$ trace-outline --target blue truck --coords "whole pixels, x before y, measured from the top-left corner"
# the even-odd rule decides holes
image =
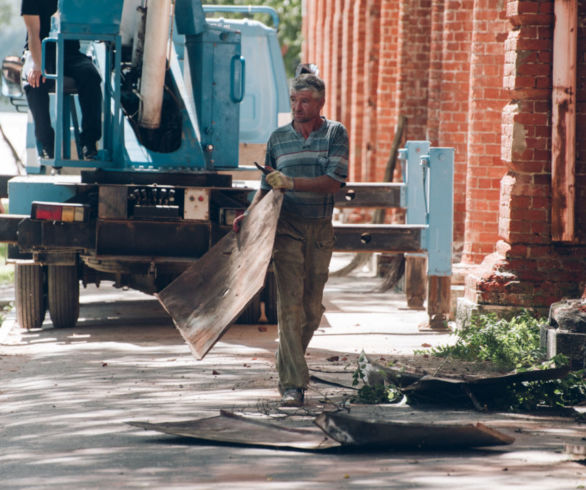
[[[288,85],[276,30],[254,20],[210,17],[209,12],[261,12],[271,14],[275,28],[279,17],[268,7],[205,6],[198,0],[116,0],[99,2],[88,0],[59,0],[49,37],[42,44],[55,43],[57,53],[63,52],[64,41],[77,38],[101,72],[103,97],[103,125],[97,160],[80,160],[77,93],[64,75],[63,59],[58,56],[55,73],[43,73],[56,81],[51,100],[55,133],[55,158],[40,160],[29,123],[26,173],[8,180],[9,214],[0,214],[0,241],[9,243],[8,260],[15,263],[15,295],[18,323],[26,329],[38,328],[43,322],[48,309],[54,327],[74,327],[79,317],[79,286],[111,280],[114,285],[157,295],[231,230],[232,220],[246,208],[258,185],[259,173],[252,164],[264,159],[264,146],[272,130],[290,120]],[[422,307],[425,293],[430,326],[445,328],[450,309],[453,214],[453,148],[433,148],[428,141],[410,141],[398,153],[403,183],[349,183],[336,196],[337,208],[406,208],[406,224],[335,224],[335,251],[406,254],[408,267],[406,286],[408,307]],[[262,290],[242,300],[240,320],[253,324],[261,318],[276,322],[276,291],[270,267]],[[5,91],[22,110],[23,98],[15,80]]]
[[[116,287],[126,287],[153,294],[165,287],[231,229],[232,220],[246,208],[259,175],[251,163],[263,160],[263,149],[270,133],[290,115],[287,80],[275,29],[251,19],[210,18],[208,12],[226,7],[203,6],[198,0],[111,0],[102,3],[89,0],[59,0],[50,35],[42,44],[55,43],[58,55],[56,73],[43,73],[56,81],[51,101],[55,139],[54,159],[38,158],[30,126],[26,174],[8,180],[9,213],[0,218],[0,241],[9,243],[8,260],[15,264],[15,298],[18,323],[27,330],[42,325],[48,309],[54,327],[73,327],[79,318],[79,286],[111,280]],[[96,160],[81,160],[75,86],[63,74],[62,50],[65,40],[78,39],[86,53],[92,57],[102,76],[103,104],[103,134]],[[269,321],[276,321],[274,287],[266,287],[263,297]],[[243,319],[253,322],[260,316],[260,295],[244,310]],[[244,8],[248,11],[268,12],[278,22],[275,11],[262,7]],[[226,9],[237,13],[238,6]]]

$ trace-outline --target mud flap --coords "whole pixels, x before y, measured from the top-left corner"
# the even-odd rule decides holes
[[[190,347],[196,358],[202,359],[244,309],[248,303],[262,288],[272,253],[277,224],[283,197],[282,192],[271,191],[251,210],[242,225],[239,233],[230,232],[225,236],[204,255],[157,295],[159,300]]]

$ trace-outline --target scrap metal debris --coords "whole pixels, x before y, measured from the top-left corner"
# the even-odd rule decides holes
[[[479,377],[441,377],[407,372],[402,369],[387,367],[367,358],[368,363],[366,368],[368,384],[372,386],[378,384],[388,382],[399,388],[402,393],[407,396],[407,400],[410,405],[425,404],[444,407],[473,408],[480,411],[507,409],[509,403],[508,394],[522,383],[533,381],[545,381],[565,378],[569,373],[569,368],[565,367],[561,368],[541,369],[509,374]]]
[[[474,424],[441,424],[392,422],[380,420],[363,419],[340,413],[324,413],[316,418],[315,422],[327,435],[345,445],[369,447],[380,447],[398,449],[445,449],[469,447],[483,447],[512,444],[515,439],[480,423]]]
[[[164,423],[130,422],[129,425],[177,436],[192,438],[198,440],[252,446],[280,448],[299,449],[316,451],[339,447],[340,443],[330,438],[317,428],[301,429],[284,427],[249,417],[245,417],[222,409],[220,415],[203,419]]]
[[[510,444],[514,442],[513,438],[479,423],[469,424],[403,423],[388,421],[366,419],[339,413],[322,413],[313,421],[322,431],[312,428],[290,428],[222,410],[218,416],[196,420],[165,423],[129,422],[133,426],[177,436],[192,438],[201,441],[227,443],[249,446],[296,449],[312,451],[321,451],[342,447],[349,447],[367,449],[410,450],[448,449],[471,447],[484,447]]]

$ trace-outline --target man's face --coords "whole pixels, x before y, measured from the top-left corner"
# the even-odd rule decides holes
[[[300,91],[291,91],[290,96],[290,100],[293,119],[295,122],[302,123],[306,123],[318,118],[325,101],[317,95],[317,93],[311,90],[302,90]]]

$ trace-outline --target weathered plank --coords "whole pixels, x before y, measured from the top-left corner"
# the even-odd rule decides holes
[[[422,230],[426,228],[426,225],[379,225],[350,224],[346,225],[337,225],[334,227],[335,233],[335,239],[334,250],[338,251],[371,252],[392,252],[396,253],[411,252],[417,252],[422,250],[421,239]]]
[[[405,185],[396,183],[349,183],[335,194],[335,204],[337,208],[350,207],[400,207],[401,192]]]
[[[407,300],[407,304],[409,308],[423,308],[426,294],[427,272],[427,257],[422,254],[405,254],[406,263],[405,266],[405,285]]]
[[[202,359],[262,287],[271,256],[277,224],[283,197],[282,193],[270,191],[253,209],[243,223],[239,233],[230,232],[202,257],[157,295],[160,302],[170,315],[174,323],[198,359]]]

